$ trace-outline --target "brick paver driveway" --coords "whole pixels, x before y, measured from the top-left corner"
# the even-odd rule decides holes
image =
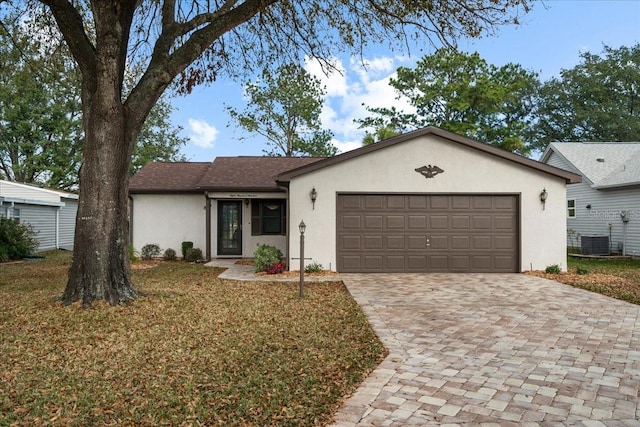
[[[640,425],[640,409],[638,394],[640,383],[640,307],[543,279],[522,275],[443,274],[365,275],[342,275],[349,290],[365,311],[373,327],[391,353],[344,405],[335,418],[337,426],[466,424],[473,425],[573,425],[596,426]]]

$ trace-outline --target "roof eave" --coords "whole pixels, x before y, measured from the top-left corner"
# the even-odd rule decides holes
[[[486,153],[491,154],[509,161],[547,173],[564,179],[567,184],[582,182],[582,177],[577,174],[542,163],[510,152],[439,128],[430,126],[423,128],[373,144],[363,147],[323,160],[282,173],[277,178],[277,182],[288,182],[292,179],[298,176],[375,151],[395,145],[421,136],[430,135],[435,135],[440,137]]]

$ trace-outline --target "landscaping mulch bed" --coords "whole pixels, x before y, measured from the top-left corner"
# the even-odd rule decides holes
[[[597,259],[569,259],[568,271],[560,273],[546,273],[542,271],[534,271],[524,273],[553,280],[563,283],[623,300],[636,304],[640,304],[640,261],[632,260],[609,259],[605,260]]]

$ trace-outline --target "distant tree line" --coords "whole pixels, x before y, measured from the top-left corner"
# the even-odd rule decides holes
[[[640,43],[630,47],[613,48],[605,46],[601,55],[582,53],[580,63],[571,69],[563,69],[559,76],[542,83],[537,73],[523,69],[520,65],[511,63],[499,67],[488,63],[476,53],[468,54],[448,48],[440,50],[419,60],[414,68],[400,67],[390,84],[396,91],[398,99],[406,100],[414,108],[413,112],[398,111],[395,107],[370,108],[371,116],[358,121],[361,127],[368,130],[362,143],[369,144],[424,126],[433,125],[511,151],[525,155],[544,150],[551,141],[637,141],[640,135]]]

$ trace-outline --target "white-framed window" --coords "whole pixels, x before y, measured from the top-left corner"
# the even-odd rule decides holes
[[[567,217],[570,218],[576,218],[576,200],[574,199],[568,199],[567,202]]]

